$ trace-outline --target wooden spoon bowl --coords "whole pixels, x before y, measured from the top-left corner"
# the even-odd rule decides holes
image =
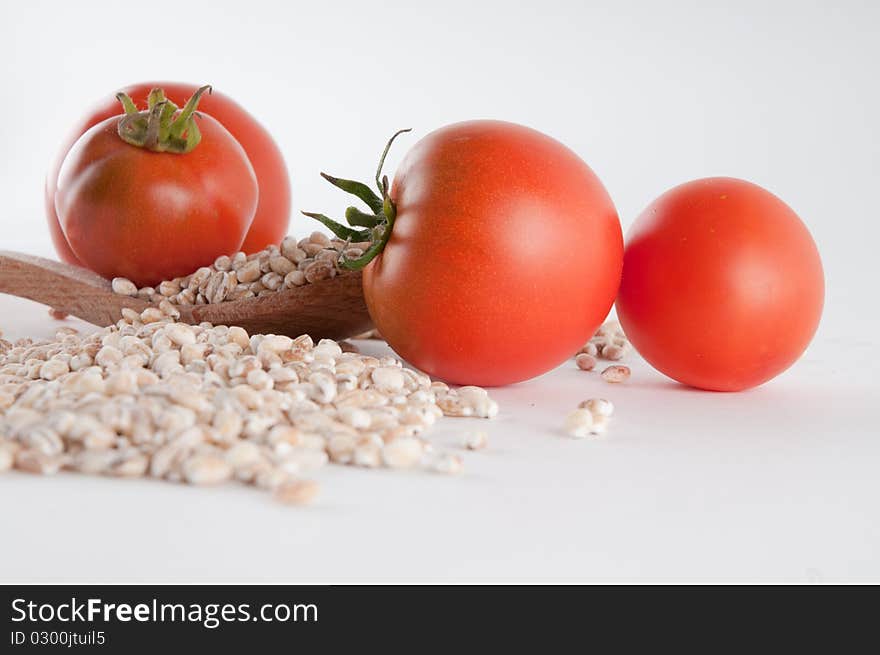
[[[262,297],[204,305],[176,305],[180,312],[179,321],[194,324],[205,321],[218,325],[237,325],[252,333],[293,335],[309,334],[315,339],[325,338],[340,339],[350,337],[371,329],[372,325],[363,296],[361,273],[345,271],[332,278],[276,292]],[[0,292],[30,299],[99,326],[108,326],[119,320],[124,307],[140,312],[153,305],[142,299],[120,295],[113,292],[109,281],[86,269],[39,257],[8,251],[0,251]]]

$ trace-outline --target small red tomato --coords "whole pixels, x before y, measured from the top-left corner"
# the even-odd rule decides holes
[[[127,114],[107,119],[89,129],[70,150],[61,167],[55,205],[63,232],[76,257],[86,266],[106,278],[125,277],[142,286],[188,274],[223,253],[231,253],[240,248],[257,206],[258,188],[254,171],[242,147],[218,121],[206,114],[192,114],[200,93],[181,112],[174,112],[159,94],[148,111],[138,112],[128,99]]]
[[[640,354],[658,370],[683,383],[708,390],[729,391],[744,390],[770,380],[793,364],[806,349],[818,325],[824,301],[824,275],[818,251],[806,227],[790,207],[765,189],[742,180],[722,177],[696,180],[671,189],[648,206],[637,219],[628,235],[617,310],[622,327]]]
[[[222,124],[243,147],[253,167],[259,186],[259,198],[257,208],[241,249],[249,253],[259,251],[269,244],[278,244],[287,233],[290,215],[290,184],[286,166],[282,154],[269,133],[251,114],[229,97],[216,91],[200,99],[199,110],[211,116]],[[47,176],[45,192],[45,206],[48,225],[55,249],[62,260],[72,264],[82,265],[71,250],[59,223],[55,205],[59,170],[69,150],[80,136],[93,126],[120,113],[120,106],[114,97],[109,97],[97,105],[77,124],[63,144]],[[169,100],[181,106],[197,91],[199,85],[175,82],[144,82],[121,89],[139,106],[145,105],[152,89],[161,88]]]
[[[615,207],[595,173],[573,152],[555,140],[533,129],[505,122],[482,120],[449,125],[426,136],[409,151],[396,173],[393,184],[379,183],[380,198],[371,198],[366,186],[334,178],[328,179],[365,200],[377,214],[371,217],[351,209],[346,214],[353,226],[371,226],[378,217],[379,250],[364,269],[363,284],[368,309],[379,331],[397,353],[424,372],[457,384],[504,385],[538,376],[566,360],[591,336],[610,310],[618,287],[622,262],[622,234]],[[336,233],[356,241],[365,234],[348,234],[345,227]]]

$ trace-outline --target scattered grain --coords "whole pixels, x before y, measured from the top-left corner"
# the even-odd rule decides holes
[[[594,369],[596,365],[596,360],[594,356],[587,353],[578,353],[575,358],[575,362],[578,368],[582,370],[589,371]]]
[[[276,500],[284,504],[295,505],[303,505],[311,503],[317,496],[320,490],[320,486],[317,482],[310,480],[291,480],[281,484],[275,489],[274,496]]]
[[[610,365],[601,372],[601,376],[606,382],[613,383],[622,383],[629,379],[631,372],[628,366],[621,365]]]
[[[69,316],[66,312],[51,307],[48,311],[49,316],[53,319],[60,321],[64,320]]]
[[[469,450],[483,450],[488,444],[488,433],[484,431],[469,431],[461,435],[460,442],[463,447]]]

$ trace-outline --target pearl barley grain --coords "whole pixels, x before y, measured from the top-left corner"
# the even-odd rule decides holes
[[[589,435],[593,426],[593,414],[588,410],[579,408],[570,413],[566,418],[563,427],[566,434],[575,438],[584,438]]]
[[[469,450],[483,450],[488,444],[488,433],[484,431],[472,431],[462,434],[460,442],[463,447]]]
[[[580,408],[589,410],[593,415],[595,417],[601,416],[607,418],[611,417],[614,411],[614,407],[611,401],[601,398],[592,398],[582,402],[577,406]]]
[[[132,281],[126,278],[116,277],[111,282],[111,288],[114,293],[134,297],[138,295],[138,288]]]
[[[400,390],[404,387],[405,381],[404,376],[400,369],[396,367],[383,367],[374,369],[371,376],[373,382],[380,391],[389,392],[395,392]]]
[[[281,484],[274,490],[274,498],[281,503],[291,505],[303,505],[311,503],[317,496],[320,490],[319,484],[312,480],[293,480]]]
[[[461,475],[464,470],[462,458],[457,455],[449,453],[439,453],[430,457],[428,464],[428,470],[445,475]]]
[[[390,468],[402,469],[415,467],[419,462],[424,452],[424,445],[420,440],[414,437],[400,437],[385,445],[383,452],[384,463]]]
[[[223,457],[216,455],[196,455],[186,460],[183,465],[183,473],[185,478],[190,484],[201,485],[219,484],[230,479],[232,475],[232,468]]]
[[[608,427],[609,422],[609,418],[604,416],[598,415],[593,415],[593,424],[590,430],[590,435],[601,435],[605,433]]]
[[[16,450],[11,443],[0,442],[0,473],[10,470],[14,464],[15,458]]]
[[[604,369],[601,373],[602,379],[610,383],[622,383],[629,379],[631,372],[629,367],[621,365],[612,365]]]
[[[48,311],[49,316],[55,320],[64,320],[69,316],[66,312],[51,307]]]
[[[594,369],[596,365],[596,361],[595,357],[587,353],[578,353],[575,358],[575,362],[578,368],[581,370],[589,371]]]
[[[626,353],[626,349],[622,346],[615,344],[610,344],[604,346],[601,350],[601,356],[605,359],[613,361],[617,361],[622,360]]]

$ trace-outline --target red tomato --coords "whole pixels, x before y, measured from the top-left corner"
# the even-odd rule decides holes
[[[731,178],[707,178],[683,184],[658,197],[636,220],[628,236],[621,287],[616,306],[623,329],[641,355],[658,370],[683,383],[708,390],[733,391],[751,388],[771,379],[793,364],[807,347],[817,327],[823,306],[824,278],[819,254],[810,234],[795,212],[773,194],[749,182]]]
[[[214,90],[210,95],[204,95],[199,102],[199,110],[217,119],[243,147],[255,171],[259,187],[259,200],[256,212],[242,247],[248,253],[259,251],[269,244],[277,244],[286,235],[290,216],[290,185],[286,166],[280,151],[270,135],[255,119],[233,100]],[[108,94],[106,100],[92,109],[69,134],[47,176],[45,192],[46,214],[54,246],[60,258],[68,263],[82,265],[71,250],[60,227],[55,208],[55,198],[59,170],[67,153],[79,137],[91,127],[122,112],[114,94]],[[169,99],[181,108],[199,85],[170,82],[145,82],[121,89],[130,96],[138,107],[146,106],[147,96],[152,88],[162,88]]]
[[[618,287],[622,263],[622,234],[615,207],[598,178],[580,158],[562,144],[533,129],[498,121],[473,121],[451,125],[429,134],[411,149],[397,171],[390,193],[398,211],[390,238],[382,253],[364,269],[364,293],[374,323],[396,352],[423,371],[457,384],[502,385],[531,378],[547,371],[569,358],[595,331],[609,311]]]
[[[116,132],[121,116],[107,119],[88,130],[74,145],[65,159],[59,175],[56,207],[63,233],[76,256],[85,266],[107,278],[126,276],[141,287],[190,273],[199,266],[209,264],[218,254],[235,252],[240,246],[254,215],[258,198],[258,187],[253,169],[242,147],[218,121],[206,114],[196,118],[202,135],[201,142],[190,152],[183,154],[155,152],[124,142]]]

